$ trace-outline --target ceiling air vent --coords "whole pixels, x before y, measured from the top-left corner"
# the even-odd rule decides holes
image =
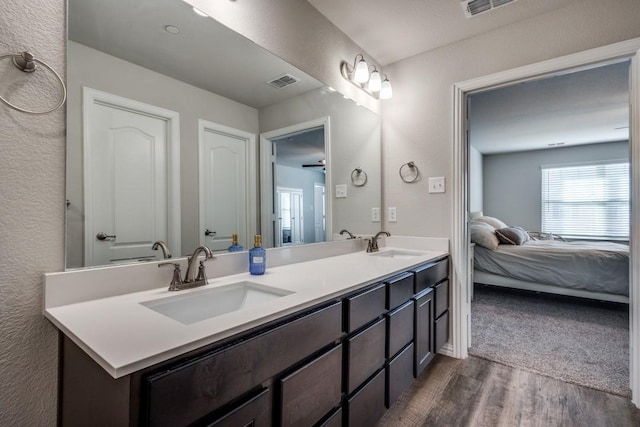
[[[285,74],[281,76],[280,76],[269,81],[266,83],[272,86],[280,89],[293,84],[300,81],[301,80],[289,74]]]
[[[464,11],[466,17],[470,18],[508,4],[518,0],[461,0],[461,4]]]

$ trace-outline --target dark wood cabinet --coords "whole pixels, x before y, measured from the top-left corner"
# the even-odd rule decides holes
[[[414,325],[415,335],[414,339],[415,347],[415,351],[414,376],[417,377],[424,369],[434,356],[434,332],[433,334],[434,324],[433,289],[429,288],[415,296],[415,327]]]
[[[404,303],[413,296],[414,280],[413,273],[407,272],[385,281],[387,298],[386,309],[393,309]]]
[[[385,311],[385,301],[386,297],[384,284],[380,284],[365,291],[349,297],[345,301],[345,312],[346,332],[350,333],[367,324],[382,315]]]
[[[402,393],[407,389],[414,379],[413,373],[414,365],[414,344],[412,343],[405,348],[392,359],[388,363],[386,367],[386,378],[387,382],[386,397],[385,401],[387,408],[390,408]]]
[[[384,413],[386,409],[385,404],[385,371],[381,370],[348,400],[348,426],[358,427],[361,426],[374,426]]]
[[[338,345],[280,380],[281,400],[281,426],[290,427],[315,424],[334,408],[340,404],[342,387],[342,345]]]
[[[385,315],[387,319],[387,336],[386,357],[391,358],[406,345],[414,339],[414,300],[408,299],[403,305]]]
[[[351,394],[358,387],[377,370],[384,366],[385,358],[386,332],[384,319],[381,319],[357,334],[346,339],[347,353],[347,373],[346,378],[347,382],[346,387],[347,394]]]
[[[373,426],[384,412],[425,368],[449,337],[449,303],[448,259],[442,259],[415,268],[375,284],[268,323],[115,380],[65,335],[62,340],[60,424],[65,427],[78,425],[131,426],[298,426]]]

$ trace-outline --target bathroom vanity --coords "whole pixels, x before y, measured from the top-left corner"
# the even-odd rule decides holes
[[[265,276],[255,277],[245,273],[213,279],[204,288],[169,293],[164,287],[46,308],[45,315],[61,329],[61,370],[60,421],[62,425],[132,425],[153,426],[198,425],[232,426],[373,425],[429,363],[449,337],[449,264],[446,250],[422,250],[387,247],[372,255],[362,251],[270,268]],[[205,293],[240,286],[268,292],[277,289],[282,294],[230,312],[194,320],[172,312],[154,310],[153,304],[173,303],[185,298],[205,299]]]

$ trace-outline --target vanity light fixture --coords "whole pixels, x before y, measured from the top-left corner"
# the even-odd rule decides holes
[[[376,99],[390,99],[392,96],[392,90],[390,81],[385,74],[383,81],[381,72],[373,65],[369,66],[361,53],[355,56],[353,65],[343,60],[340,64],[340,70],[343,77],[351,83],[358,87]]]

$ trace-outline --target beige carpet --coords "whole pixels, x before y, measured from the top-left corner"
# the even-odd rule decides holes
[[[472,343],[469,354],[506,365],[521,368],[572,383],[624,396],[630,396],[629,381],[629,317],[627,305],[514,290],[475,284],[474,300],[472,304]]]

